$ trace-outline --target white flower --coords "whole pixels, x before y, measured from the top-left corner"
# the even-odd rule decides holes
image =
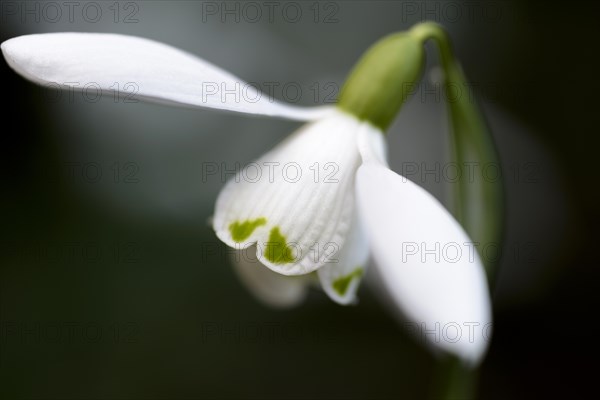
[[[337,107],[299,108],[273,101],[234,76],[196,57],[166,45],[142,38],[110,34],[55,33],[18,37],[2,43],[2,52],[10,66],[21,75],[39,84],[80,88],[92,82],[104,90],[112,90],[116,84],[136,83],[138,98],[155,101],[280,117],[309,122],[226,184],[217,201],[213,224],[218,237],[229,246],[254,250],[260,263],[240,259],[236,266],[240,276],[263,301],[275,305],[291,305],[303,299],[306,285],[315,270],[325,292],[338,303],[347,304],[355,302],[358,285],[365,272],[369,251],[391,297],[407,317],[427,329],[448,324],[487,326],[491,320],[490,300],[484,270],[476,251],[458,259],[422,254],[407,258],[407,244],[429,250],[450,244],[462,245],[472,242],[449,212],[429,193],[389,169],[386,162],[385,138],[382,130],[362,117]],[[432,345],[474,363],[482,359],[488,341],[481,335],[464,335],[450,340],[436,340],[430,335]],[[233,88],[240,91],[238,96],[223,94]]]

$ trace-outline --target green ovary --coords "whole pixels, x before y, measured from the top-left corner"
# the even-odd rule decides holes
[[[265,225],[267,222],[266,218],[259,218],[254,220],[246,220],[245,222],[241,223],[237,221],[229,225],[229,229],[231,233],[232,239],[236,242],[241,242],[247,239],[254,231],[257,227]]]
[[[362,120],[367,120],[385,132],[411,93],[415,91],[420,79],[425,62],[425,53],[424,48],[420,40],[407,32],[401,32],[386,36],[368,49],[351,72],[340,92],[338,107],[352,114]]]
[[[341,296],[345,295],[352,280],[356,278],[356,279],[360,278],[363,274],[363,269],[360,267],[355,268],[350,274],[343,276],[333,281],[332,286],[335,291]]]
[[[278,227],[272,228],[268,242],[266,244],[265,258],[271,262],[275,264],[282,264],[294,262],[295,258],[292,249],[287,245],[285,237],[281,233]]]

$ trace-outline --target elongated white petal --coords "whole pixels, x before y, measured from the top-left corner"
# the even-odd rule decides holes
[[[356,135],[360,122],[350,115],[337,111],[331,116],[306,125],[255,162],[248,165],[226,184],[217,201],[214,219],[214,228],[218,237],[231,247],[244,247],[256,243],[259,260],[273,270],[286,275],[298,275],[310,273],[324,264],[331,256],[332,249],[342,247],[350,225],[354,204],[354,176],[360,160],[356,144]]]
[[[334,251],[325,264],[317,270],[317,273],[323,289],[331,299],[338,303],[343,305],[354,304],[357,302],[357,292],[361,281],[366,271],[369,253],[369,249],[366,235],[355,212],[345,243],[339,250],[333,247]]]
[[[17,72],[36,83],[57,88],[69,87],[81,90],[100,90],[108,92],[121,91],[123,97],[190,106],[203,107],[301,120],[313,120],[330,112],[330,107],[302,108],[284,104],[274,100],[247,83],[227,72],[197,57],[165,44],[143,38],[114,34],[84,33],[49,33],[20,36],[3,42],[1,46],[2,52],[9,65]]]
[[[433,346],[457,355],[472,364],[480,361],[486,349],[491,323],[491,309],[488,289],[483,267],[475,246],[461,227],[441,204],[425,190],[376,162],[367,162],[360,167],[357,173],[357,203],[360,215],[368,234],[373,258],[384,283],[393,299],[418,330]]]
[[[300,304],[305,298],[308,292],[309,282],[307,276],[298,276],[290,277],[279,274],[272,271],[259,262],[256,256],[256,248],[252,247],[238,251],[232,257],[232,262],[240,279],[257,299],[268,306],[275,308],[289,308]]]

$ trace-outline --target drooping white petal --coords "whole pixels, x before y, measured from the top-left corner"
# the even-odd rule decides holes
[[[475,364],[483,358],[491,330],[491,307],[487,283],[483,267],[476,248],[460,225],[434,197],[414,183],[390,170],[374,157],[369,159],[357,171],[357,207],[369,239],[373,259],[384,284],[395,302],[416,328],[433,346],[457,355],[467,361]]]
[[[366,235],[355,212],[345,243],[340,249],[336,249],[331,258],[321,267],[317,271],[320,282],[323,289],[331,299],[340,304],[345,305],[357,303],[357,292],[361,281],[366,271],[369,253],[369,249]]]
[[[352,116],[336,110],[332,115],[304,126],[257,161],[248,165],[226,184],[217,201],[213,225],[218,237],[230,246],[241,248],[256,243],[259,260],[273,270],[286,275],[299,275],[309,273],[317,269],[331,258],[333,249],[342,247],[350,225],[354,204],[354,178],[360,159],[356,144],[356,135],[360,122]]]
[[[302,108],[284,104],[276,101],[249,84],[229,73],[197,57],[168,45],[144,38],[115,34],[85,33],[49,33],[20,36],[3,42],[1,46],[2,52],[9,65],[20,74],[36,83],[55,88],[74,88],[78,90],[93,90],[95,95],[100,90],[114,95],[116,91],[126,99],[143,99],[157,102],[199,107],[203,107],[301,120],[311,120],[321,117],[332,110],[328,107]]]
[[[295,276],[291,277],[282,275],[272,271],[259,262],[256,256],[256,249],[252,246],[249,248],[237,251],[231,258],[236,272],[241,280],[252,294],[260,301],[268,306],[275,308],[289,308],[300,304],[305,298],[308,292],[309,284],[308,277],[304,276]]]

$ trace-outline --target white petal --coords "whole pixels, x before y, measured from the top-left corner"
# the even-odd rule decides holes
[[[361,281],[366,272],[369,250],[366,235],[355,212],[353,220],[344,245],[341,247],[340,251],[335,253],[317,272],[322,287],[331,299],[342,305],[355,304],[357,301],[357,292]]]
[[[390,294],[406,316],[413,321],[433,346],[460,356],[467,362],[476,363],[481,360],[486,350],[491,321],[491,309],[488,288],[482,264],[476,249],[465,232],[446,209],[430,194],[407,179],[400,176],[378,163],[368,162],[360,167],[357,173],[357,203],[360,215],[368,234],[374,261]]]
[[[301,108],[277,102],[252,86],[227,72],[197,57],[165,44],[143,38],[114,34],[84,33],[49,33],[20,36],[3,42],[1,48],[6,61],[15,71],[36,83],[57,88],[67,87],[107,92],[114,96],[114,91],[119,90],[124,98],[129,96],[157,102],[219,109],[254,114],[282,117],[299,120],[312,120],[331,112],[330,107]]]
[[[357,137],[357,144],[363,163],[374,163],[387,166],[387,146],[383,131],[378,128],[365,121],[361,125]]]
[[[263,303],[274,308],[289,308],[300,304],[305,298],[308,292],[309,282],[306,276],[289,277],[279,274],[272,271],[259,262],[255,255],[256,249],[252,247],[238,251],[232,257],[232,262],[240,279],[254,296]]]
[[[260,261],[275,271],[287,275],[307,274],[317,269],[327,261],[336,247],[341,248],[350,225],[354,204],[354,176],[360,160],[356,144],[356,135],[360,122],[350,115],[337,111],[331,116],[304,126],[257,161],[248,165],[226,184],[217,201],[213,225],[218,237],[232,247],[244,247],[256,243]]]

